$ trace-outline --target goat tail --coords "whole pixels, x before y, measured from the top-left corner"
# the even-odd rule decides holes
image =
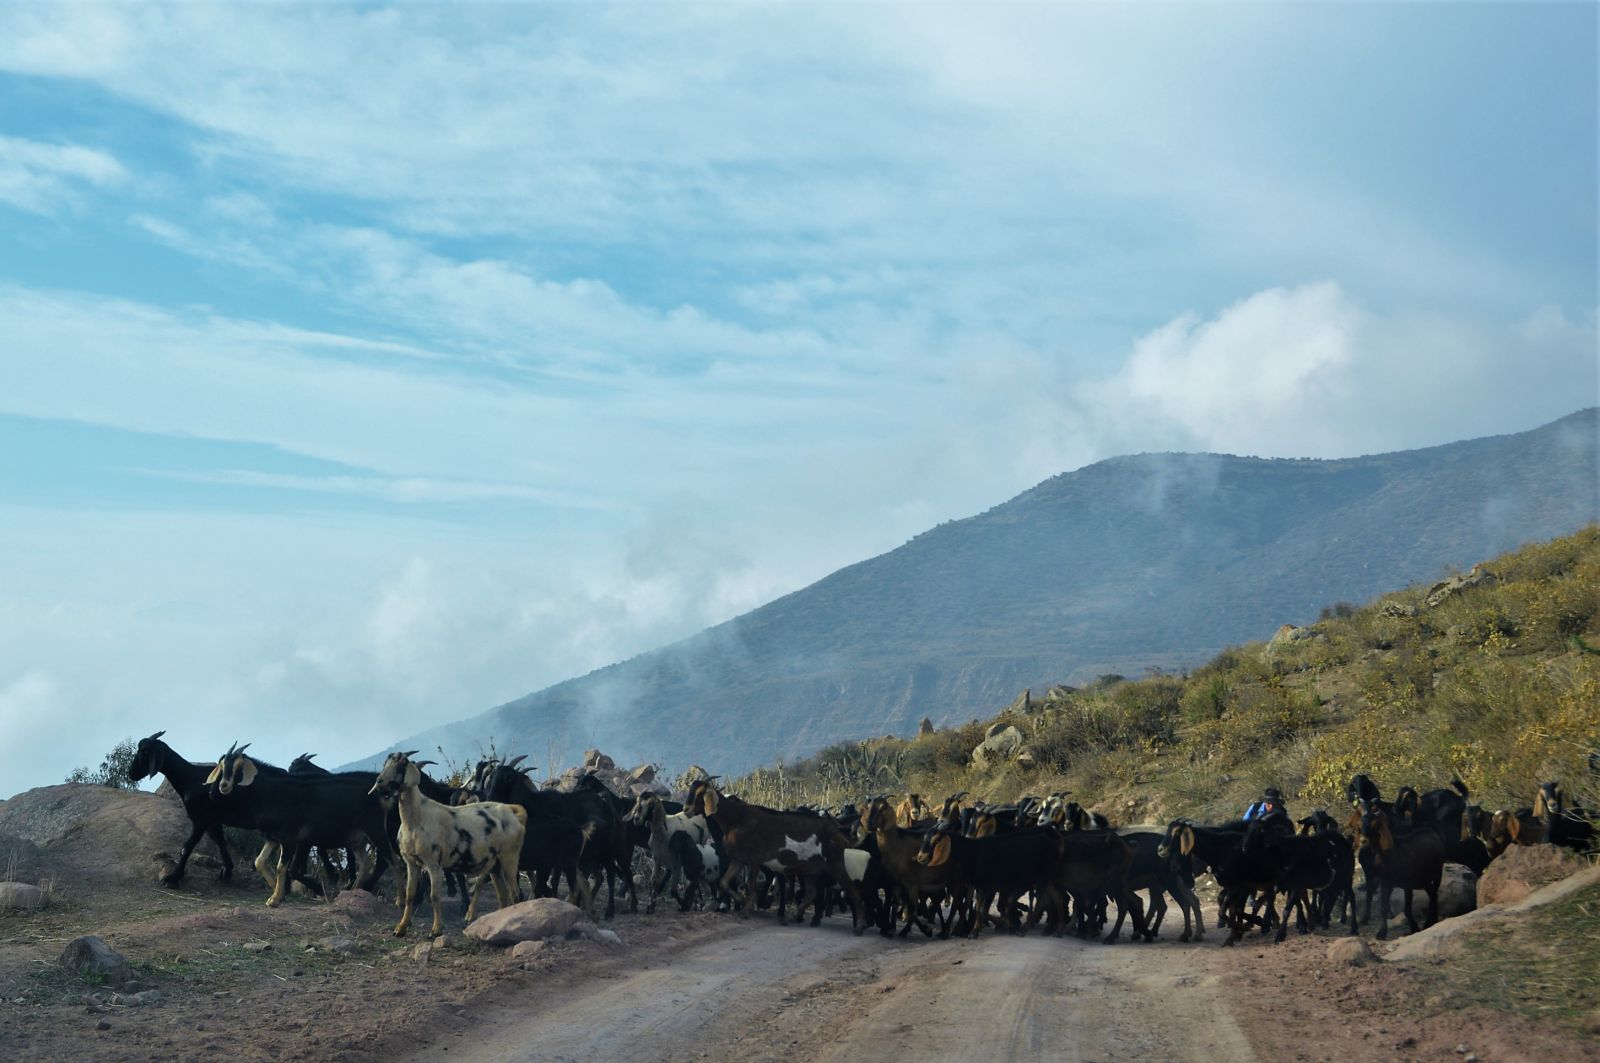
[[[1468,788],[1464,782],[1457,776],[1453,776],[1450,783],[1450,787],[1458,793],[1464,801],[1470,799]]]
[[[601,826],[597,821],[588,821],[581,828],[582,841],[580,845],[578,856],[579,863],[582,863],[587,852],[591,840],[600,832]]]

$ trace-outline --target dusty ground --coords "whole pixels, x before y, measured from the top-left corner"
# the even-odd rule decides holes
[[[1526,1004],[1514,1015],[1450,991],[1451,964],[1337,966],[1326,960],[1327,936],[1221,949],[1217,931],[1200,944],[1178,944],[1172,929],[1156,944],[1105,946],[1036,936],[957,942],[855,938],[837,916],[815,930],[702,913],[618,916],[621,948],[574,940],[549,944],[524,970],[509,964],[504,953],[461,940],[461,907],[452,901],[446,915],[452,943],[420,960],[412,952],[423,936],[393,940],[394,906],[352,892],[331,903],[295,896],[275,912],[261,906],[266,888],[248,871],[235,886],[216,883],[214,866],[198,863],[180,891],[156,886],[153,838],[172,830],[171,813],[148,794],[114,798],[82,817],[82,794],[65,792],[0,806],[0,871],[5,871],[5,837],[30,828],[37,841],[14,866],[15,874],[55,883],[50,907],[32,913],[0,913],[0,1059],[385,1061],[398,1058],[639,1060],[980,1059],[1309,1061],[1422,1060],[1600,1060],[1600,1025],[1540,1019]],[[65,973],[55,962],[66,941],[95,932],[132,961],[141,988],[162,992],[155,1006],[119,1007],[105,988]],[[1569,947],[1600,949],[1591,939]]]

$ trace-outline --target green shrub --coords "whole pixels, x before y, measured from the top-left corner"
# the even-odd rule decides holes
[[[1182,715],[1187,723],[1201,723],[1219,720],[1229,705],[1230,692],[1226,679],[1221,675],[1211,675],[1191,680],[1181,697]]]
[[[66,778],[65,782],[105,786],[121,789],[136,789],[138,784],[129,777],[129,769],[137,751],[136,743],[130,738],[125,738],[114,746],[104,757],[98,769],[92,770],[81,766],[72,770]]]

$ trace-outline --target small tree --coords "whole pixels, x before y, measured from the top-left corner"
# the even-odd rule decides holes
[[[136,754],[136,746],[132,738],[125,738],[114,746],[104,757],[99,768],[92,771],[86,767],[75,768],[66,778],[66,782],[105,786],[121,789],[136,789],[138,784],[129,777],[129,769]]]

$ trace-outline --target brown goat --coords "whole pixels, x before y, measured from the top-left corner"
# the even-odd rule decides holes
[[[848,873],[843,854],[847,845],[841,829],[830,819],[813,815],[785,813],[753,805],[733,796],[720,794],[713,778],[693,783],[683,813],[714,819],[722,830],[724,848],[730,861],[720,883],[725,890],[741,866],[746,870],[747,884],[743,914],[747,917],[754,909],[756,898],[754,875],[757,867],[807,882],[820,875],[828,875],[851,901],[854,933],[861,934],[865,928],[860,892]],[[812,926],[820,924],[822,909],[820,898],[815,908]]]

